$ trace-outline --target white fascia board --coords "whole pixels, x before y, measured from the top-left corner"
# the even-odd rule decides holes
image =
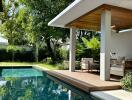
[[[69,10],[75,6],[78,6],[76,5],[82,1],[84,0],[75,0],[74,2],[65,9],[53,19],[48,23],[48,26],[54,26],[54,25],[54,24],[60,17],[65,15]],[[55,26],[58,27],[64,27],[64,25],[58,25],[56,24]]]

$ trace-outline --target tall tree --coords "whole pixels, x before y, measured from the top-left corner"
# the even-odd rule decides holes
[[[64,38],[68,36],[67,33],[70,33],[66,31],[68,30],[58,28],[50,27],[48,26],[48,22],[64,9],[72,0],[21,0],[22,3],[28,8],[30,13],[32,17],[32,30],[34,34],[32,34],[33,38],[34,36],[36,41],[35,43],[40,43],[40,40],[45,42],[47,46],[49,53],[52,59],[52,61],[56,61],[57,57],[56,56],[56,51],[58,43],[58,40],[62,39],[63,41],[64,39]]]
[[[8,39],[9,45],[21,45],[27,44],[26,36],[25,32],[25,28],[23,24],[24,22],[25,24],[25,20],[24,20],[26,16],[27,13],[24,11],[26,11],[24,7],[20,5],[20,4],[19,0],[3,0],[3,13],[0,13],[0,19],[2,22],[2,24],[0,26],[0,30],[1,34],[2,34]],[[14,61],[14,52],[12,52],[12,61]],[[13,47],[15,46],[11,46]]]
[[[21,16],[25,17],[22,12],[23,7],[20,7],[19,0],[3,0],[3,13],[1,13],[0,18],[1,21],[2,19],[2,24],[0,26],[0,30],[3,35],[4,33],[4,35],[8,40],[10,45],[21,45],[26,44],[25,31],[22,25],[23,21],[23,19],[19,17],[21,17]]]

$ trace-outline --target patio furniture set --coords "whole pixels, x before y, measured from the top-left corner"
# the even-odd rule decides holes
[[[128,71],[132,71],[132,60],[130,59],[125,59],[125,57],[117,57],[115,58],[111,58],[110,65],[110,74],[113,75],[120,76],[124,76],[126,72],[127,73]],[[95,72],[100,72],[100,62],[95,60],[92,58],[82,58],[81,61],[82,62],[76,61],[76,65],[75,65],[77,70],[78,68],[79,70],[79,66],[80,66],[82,71],[84,70],[88,70],[88,72],[93,72],[97,71]],[[69,61],[65,61],[63,62],[64,64],[65,69],[68,69],[69,65]]]
[[[132,71],[132,60],[125,59],[125,57],[117,57],[115,58],[111,58],[110,65],[110,74],[118,76],[124,76],[126,72],[127,73],[128,71]],[[79,61],[76,61],[76,69],[77,67],[77,70],[80,65],[81,67],[82,72],[84,70],[88,70],[88,72],[92,72],[95,71],[100,72],[100,62],[98,61],[96,61],[92,58],[82,58],[80,64]],[[67,68],[68,68],[69,64],[69,61],[64,61],[64,67]]]
[[[115,58],[111,58],[110,65],[110,74],[120,76],[124,76],[128,71],[132,71],[132,60],[128,59],[125,59],[125,57],[119,57]],[[93,60],[93,58],[82,58],[81,63],[81,69],[84,70],[82,69],[86,69],[89,71],[87,72],[95,70],[100,71],[100,66],[99,62]]]
[[[100,71],[100,66],[99,61],[94,61],[94,59],[92,58],[82,58],[81,61],[81,70],[84,71],[82,70],[87,69],[89,73],[89,71],[90,71],[97,70],[95,71]]]

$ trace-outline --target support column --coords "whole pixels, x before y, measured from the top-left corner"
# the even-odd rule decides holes
[[[76,45],[76,29],[71,28],[70,31],[70,49],[69,62],[69,70],[70,72],[74,72],[75,70],[75,59]]]
[[[105,81],[110,80],[110,49],[111,45],[110,47],[111,35],[111,12],[110,10],[106,10],[102,13],[101,18],[101,43],[100,58],[100,79]]]

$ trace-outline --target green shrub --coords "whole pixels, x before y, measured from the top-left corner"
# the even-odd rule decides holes
[[[64,66],[62,65],[64,64],[59,63],[55,66],[57,66],[59,70],[65,70]]]
[[[51,57],[48,57],[46,58],[42,61],[40,61],[48,64],[52,64],[52,60]]]
[[[78,43],[77,46],[77,58],[80,58],[78,60],[82,58],[86,58],[89,57],[87,58],[91,57],[95,59],[93,60],[99,60],[100,58],[100,42],[98,38],[94,37],[89,40],[85,39],[87,38],[82,37],[82,39],[83,43],[81,44]]]
[[[67,60],[68,61],[64,60],[62,64],[63,68],[65,69],[69,69],[69,61]]]
[[[121,80],[122,88],[128,91],[132,92],[132,72],[128,72]]]
[[[76,61],[76,70],[80,70],[81,69],[80,62],[81,61]]]
[[[39,52],[38,59],[40,62],[44,60],[44,59],[48,57],[48,53],[47,48],[39,48]]]
[[[62,58],[62,60],[68,60],[69,58],[69,50],[63,49],[61,48],[59,49],[60,55]]]
[[[27,62],[34,62],[35,60],[35,58],[34,49],[30,47],[18,46],[6,46],[4,47],[0,47],[0,62],[8,61],[12,61]],[[44,49],[40,48],[39,51],[39,61],[41,61],[46,58],[47,58],[48,54],[46,53],[46,49]]]
[[[62,64],[62,68],[66,70],[70,69],[69,68],[69,61],[64,60]],[[80,62],[81,61],[76,61],[75,68],[76,70],[80,70],[81,69]]]

